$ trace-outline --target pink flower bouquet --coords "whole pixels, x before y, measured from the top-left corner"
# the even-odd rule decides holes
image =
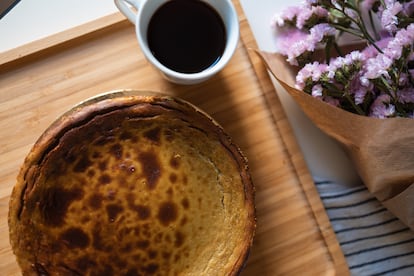
[[[260,53],[265,63],[276,78],[320,129],[341,143],[349,154],[366,186],[384,205],[410,227],[414,228],[414,1],[376,0],[307,0],[300,6],[290,7],[274,17],[273,25],[278,33],[278,53]]]

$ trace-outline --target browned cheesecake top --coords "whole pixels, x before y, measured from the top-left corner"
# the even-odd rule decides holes
[[[111,94],[87,101],[58,119],[39,139],[26,159],[12,194],[10,205],[9,222],[11,243],[23,273],[29,275],[229,275],[237,273],[246,259],[255,227],[253,200],[253,189],[246,162],[240,151],[218,125],[208,116],[184,101],[174,98],[155,95],[143,96],[135,92]]]

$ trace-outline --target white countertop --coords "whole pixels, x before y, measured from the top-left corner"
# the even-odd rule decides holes
[[[0,53],[50,35],[93,20],[118,11],[112,0],[27,0],[20,2],[6,15],[0,21]],[[278,93],[302,150],[309,168],[315,179],[336,181],[341,184],[353,185],[358,183],[359,179],[356,174],[351,163],[340,147],[331,139],[318,130],[302,112],[290,96],[276,84]],[[292,0],[287,3],[279,0],[239,0],[243,8],[260,49],[268,51],[275,51],[275,37],[270,26],[270,22],[273,15],[288,5],[298,4],[302,0]]]

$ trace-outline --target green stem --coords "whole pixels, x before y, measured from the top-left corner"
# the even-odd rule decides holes
[[[330,95],[337,97],[341,97],[343,95],[343,91],[339,89],[333,84],[325,82],[326,83],[322,83],[323,88],[327,89],[328,91],[329,89]]]
[[[362,33],[358,32],[358,29],[348,28],[345,27],[337,23],[330,23],[330,25],[339,30],[343,32],[349,33],[360,38],[365,39],[364,35]]]
[[[367,29],[366,28],[365,24],[363,20],[361,12],[359,9],[355,9],[356,13],[357,12],[359,20],[356,20],[354,21],[357,26],[362,30],[362,32],[366,37],[366,38],[369,42],[371,44],[381,53],[382,53],[382,51],[375,43],[375,41],[369,33]]]
[[[335,41],[333,44],[335,49],[337,52],[339,56],[343,56],[343,53],[339,46]]]
[[[347,15],[344,10],[342,10],[336,7],[334,7],[334,9],[340,12],[347,18],[356,25],[358,26],[361,33],[360,33],[353,31],[358,29],[356,29],[346,28],[335,23],[331,23],[334,27],[345,32],[347,32],[356,36],[360,38],[365,39],[372,45],[376,48],[378,52],[382,53],[382,51],[375,43],[375,41],[371,36],[365,26],[365,24],[362,18],[361,12],[357,8],[353,7],[351,8],[357,13],[358,17],[358,20],[355,19]]]
[[[326,89],[330,91],[329,95],[331,96],[334,94],[336,94],[338,98],[345,96],[346,99],[352,106],[357,113],[357,114],[362,115],[366,115],[364,111],[357,105],[356,104],[349,93],[348,92],[345,92],[337,88],[335,85],[327,83],[323,83],[322,86]],[[347,89],[345,89],[345,91],[349,90]]]
[[[357,105],[356,104],[351,96],[347,91],[345,94],[344,92],[345,97],[355,110],[359,115],[366,115],[364,111]]]
[[[395,97],[393,96],[397,94],[396,93],[396,88],[393,88],[383,76],[379,77],[379,78],[382,84],[383,84],[384,92],[390,96],[392,100],[395,100]],[[392,93],[390,92],[394,92]],[[395,94],[393,95],[393,93]]]
[[[403,17],[405,18],[400,18],[400,22],[405,24],[408,25],[412,23],[414,23],[414,18],[408,17]]]

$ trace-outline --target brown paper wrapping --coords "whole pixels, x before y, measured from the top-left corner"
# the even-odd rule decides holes
[[[370,192],[375,195],[378,200],[410,228],[414,230],[414,119],[406,118],[398,118],[378,119],[354,114],[328,104],[300,90],[294,89],[294,71],[284,60],[282,56],[278,54],[263,52],[258,52],[270,71],[279,82],[294,99],[317,127],[340,143],[348,154],[355,165],[358,173]]]

